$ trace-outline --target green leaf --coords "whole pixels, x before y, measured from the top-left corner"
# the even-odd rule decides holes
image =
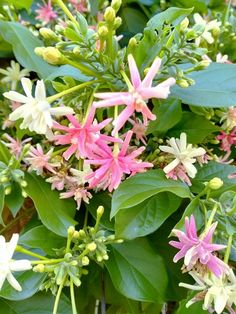
[[[194,297],[197,293],[198,292],[191,292],[188,297],[180,302],[180,303],[179,307],[175,313],[178,314],[189,314],[191,311],[191,314],[205,314],[210,313],[207,311],[202,309],[203,302],[201,301],[199,301],[195,303],[188,308],[186,306],[187,302]]]
[[[46,183],[43,178],[31,173],[32,174],[26,173],[25,178],[28,184],[25,189],[27,193],[33,201],[38,212],[39,217],[42,222],[45,226],[47,228],[53,232],[61,236],[67,236],[67,230],[69,226],[77,224],[73,218],[75,214],[76,209],[75,208],[76,206],[74,200],[63,200],[59,198],[59,193],[56,191],[52,191],[50,184]]]
[[[54,299],[51,294],[51,293],[40,292],[25,301],[18,301],[0,300],[0,306],[2,313],[7,314],[48,314],[52,313],[53,308],[54,304]],[[71,307],[70,300],[63,294],[62,293],[60,300],[58,309],[57,314],[71,314]]]
[[[115,288],[122,294],[131,299],[142,301],[155,302],[157,303],[162,301],[167,283],[167,276],[164,264],[161,256],[155,254],[145,239],[135,239],[137,240],[118,245],[112,245],[109,259],[105,264],[108,270]]]
[[[63,65],[59,67],[46,78],[46,81],[52,81],[56,78],[66,76],[68,76],[72,78],[81,82],[84,82],[89,80],[90,78],[80,72],[80,70],[75,68],[75,67],[68,65]]]
[[[54,256],[55,254],[54,248],[58,249],[65,246],[66,245],[65,238],[60,237],[43,226],[41,225],[42,226],[37,226],[24,233],[20,238],[19,240],[19,244],[22,245],[32,248],[38,248],[42,250],[47,254]]]
[[[25,8],[25,9],[29,10],[30,6],[31,7],[33,0],[19,0],[21,1],[17,0],[5,0],[5,3],[6,1],[9,5],[13,5],[16,9],[21,9]]]
[[[22,195],[22,190],[18,183],[15,182],[11,184],[11,186],[12,190],[10,194],[5,197],[5,200],[6,204],[9,208],[14,218],[16,216],[18,212],[21,208],[24,202],[24,198]]]
[[[25,27],[18,23],[12,22],[0,21],[0,34],[6,41],[12,45],[13,51],[16,58],[19,63],[24,67],[30,70],[35,72],[42,78],[46,78],[53,72],[58,68],[48,64],[41,58],[37,56],[34,52],[34,48],[43,46],[43,43],[36,37]]]
[[[197,115],[191,112],[184,112],[182,116],[182,118],[178,124],[174,126],[175,127],[170,130],[169,130],[167,134],[174,137],[179,137],[181,132],[185,132],[187,135],[187,141],[190,143],[195,144],[200,143],[209,135],[214,132],[215,132],[219,131],[219,127],[218,127],[204,117]]]
[[[163,134],[168,130],[170,129],[179,122],[182,116],[181,101],[177,99],[170,99],[172,98],[160,102],[160,103],[159,107],[157,101],[153,101],[155,106],[153,112],[156,116],[157,117],[155,121],[150,122],[148,127],[147,134],[153,133],[154,134]]]
[[[158,229],[171,214],[176,211],[180,204],[181,199],[175,195],[167,192],[163,192],[153,196],[141,203],[133,207],[120,210],[116,216],[115,226],[116,234],[118,238],[132,239],[139,237],[144,236],[153,232]]]
[[[230,173],[231,174],[235,174],[236,172],[236,167],[231,165],[218,163],[214,161],[210,161],[210,162],[202,167],[198,167],[198,171],[196,177],[192,180],[193,186],[192,184],[191,190],[195,193],[199,193],[204,187],[204,182],[208,182],[215,177],[217,177],[221,179],[224,183],[222,187],[218,190],[215,191],[210,194],[213,195],[221,195],[224,191],[231,190],[236,191],[236,178],[229,178]]]
[[[172,7],[152,17],[147,24],[147,27],[151,29],[157,29],[155,30],[161,29],[164,24],[170,24],[177,25],[186,17],[193,11],[193,8],[185,9],[174,7]]]
[[[47,274],[43,273],[36,273],[31,270],[27,271],[14,273],[14,276],[20,284],[22,288],[22,291],[20,292],[11,287],[8,282],[5,282],[0,292],[0,297],[2,297],[6,299],[15,301],[20,300],[26,299],[30,297],[36,293],[39,289],[40,286],[43,282]]]
[[[8,164],[11,157],[11,155],[7,147],[0,141],[0,161],[5,162],[3,163]]]
[[[236,78],[236,64],[224,64],[216,63],[212,62],[205,70],[189,74],[189,77],[195,80],[195,84],[187,88],[181,88],[176,85],[171,89],[171,96],[181,99],[183,103],[195,106],[214,107],[224,107],[235,106],[236,100],[236,91],[234,82]]]
[[[183,198],[187,198],[191,196],[187,185],[179,181],[170,180],[166,178],[164,172],[161,170],[151,170],[144,173],[138,174],[134,176],[127,179],[127,180],[120,184],[119,188],[113,193],[112,204],[111,217],[115,216],[122,208],[129,208],[134,206],[142,202],[148,198],[158,193],[168,191],[173,193]]]
[[[4,207],[5,193],[4,187],[1,183],[0,185],[0,224],[4,226],[5,226],[2,216],[3,211]]]

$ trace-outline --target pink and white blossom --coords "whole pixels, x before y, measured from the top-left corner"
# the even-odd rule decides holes
[[[24,145],[25,144],[30,142],[32,138],[28,138],[22,141],[18,140],[20,139],[15,139],[10,136],[9,134],[5,133],[3,136],[3,138],[9,141],[8,143],[4,142],[3,142],[5,146],[7,146],[12,154],[18,159],[20,156],[22,152]]]
[[[114,128],[112,134],[116,134],[124,125],[129,118],[135,113],[141,113],[144,121],[144,125],[147,125],[148,120],[155,120],[156,117],[151,111],[148,107],[147,102],[148,100],[153,98],[162,99],[166,99],[170,92],[170,87],[175,84],[175,79],[171,77],[154,87],[152,87],[152,83],[161,65],[161,58],[156,58],[147,73],[144,79],[142,81],[141,79],[138,68],[134,59],[131,53],[128,57],[128,62],[131,79],[131,82],[129,82],[129,91],[125,92],[114,92],[96,93],[94,96],[103,100],[95,102],[94,105],[96,108],[116,106],[119,105],[126,105],[126,107],[118,116],[113,122]]]
[[[36,20],[39,20],[43,22],[43,24],[47,24],[52,21],[56,19],[57,18],[57,14],[53,9],[52,5],[51,4],[51,0],[47,0],[49,1],[43,5],[39,6],[40,7],[36,10],[34,11],[37,13]]]

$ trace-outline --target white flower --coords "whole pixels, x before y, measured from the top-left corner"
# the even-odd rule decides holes
[[[191,285],[183,283],[181,283],[178,285],[192,290],[203,291],[204,293],[197,295],[186,304],[186,307],[188,307],[194,303],[199,300],[204,299],[203,309],[211,311],[214,307],[214,311],[218,314],[222,313],[224,310],[226,308],[231,310],[233,304],[236,305],[236,278],[234,273],[232,269],[230,269],[228,275],[225,274],[220,277],[216,277],[214,274],[210,273],[202,276],[197,273],[193,272],[188,273],[195,279],[196,283],[195,285]]]
[[[10,242],[6,242],[4,237],[0,235],[0,291],[3,285],[3,284],[6,279],[12,287],[18,291],[22,291],[22,289],[20,285],[17,280],[16,280],[12,274],[12,271],[21,271],[28,270],[32,268],[31,264],[29,260],[19,260],[17,261],[11,260],[18,242],[19,236],[18,234],[13,234],[12,238],[11,238]]]
[[[181,133],[180,138],[180,139],[175,138],[173,137],[166,141],[171,146],[165,146],[163,145],[159,146],[160,150],[167,153],[172,154],[175,158],[174,160],[163,169],[165,173],[168,173],[174,169],[180,164],[182,164],[186,171],[189,177],[194,178],[197,172],[197,170],[193,164],[194,163],[196,162],[196,157],[198,157],[202,156],[206,153],[205,149],[201,148],[194,148],[191,144],[187,144],[187,138],[186,133]]]
[[[11,89],[14,90],[16,89],[17,83],[19,81],[24,77],[29,75],[29,71],[26,69],[20,70],[20,65],[13,60],[11,62],[11,66],[10,66],[5,69],[0,69],[0,73],[4,75],[4,78],[1,79],[1,82],[6,83],[11,83]]]
[[[210,44],[214,43],[214,39],[210,31],[215,30],[215,31],[220,32],[220,30],[221,22],[218,22],[216,19],[209,22],[205,21],[201,16],[199,13],[195,13],[194,16],[193,15],[196,24],[204,26],[204,30],[202,34],[196,39],[196,44],[199,45],[202,38],[208,42]]]
[[[37,81],[35,92],[35,97],[32,96],[32,84],[30,80],[26,78],[22,78],[21,81],[23,88],[25,92],[26,96],[14,91],[7,92],[2,94],[7,98],[13,101],[19,102],[23,104],[12,112],[9,117],[10,120],[15,121],[19,119],[24,119],[20,126],[21,129],[29,128],[30,131],[34,131],[39,134],[50,134],[53,123],[52,115],[58,116],[63,115],[72,114],[74,109],[67,107],[60,107],[52,108],[47,100],[45,88],[43,80]]]

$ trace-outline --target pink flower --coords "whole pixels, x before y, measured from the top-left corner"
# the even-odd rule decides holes
[[[157,73],[159,69],[161,64],[161,58],[156,58],[150,68],[145,78],[141,81],[140,75],[136,64],[134,59],[132,55],[128,55],[128,61],[132,85],[129,81],[129,92],[118,92],[96,93],[95,96],[104,100],[102,100],[94,103],[96,108],[113,106],[120,105],[126,105],[126,107],[113,122],[114,128],[112,135],[117,133],[123,126],[129,118],[136,112],[142,113],[144,124],[147,125],[147,120],[155,120],[156,116],[152,113],[148,107],[146,102],[151,98],[166,99],[170,92],[170,88],[175,82],[175,78],[170,78],[164,81],[158,85],[152,88],[152,82]]]
[[[180,164],[172,170],[166,174],[166,177],[169,179],[177,180],[180,179],[183,183],[184,181],[187,185],[191,186],[192,184],[186,172],[186,170],[183,165]]]
[[[67,198],[74,197],[74,199],[77,203],[77,209],[79,209],[81,205],[81,201],[83,200],[84,202],[88,204],[90,199],[92,198],[92,197],[91,193],[87,191],[84,187],[79,187],[71,186],[68,191],[61,193],[60,194],[60,198],[63,199]]]
[[[7,146],[10,150],[10,151],[16,158],[17,159],[19,158],[22,152],[23,146],[25,144],[31,141],[32,138],[28,138],[22,141],[21,141],[17,139],[12,138],[10,135],[5,133],[3,136],[5,139],[9,141],[9,143],[3,142],[5,146]]]
[[[54,167],[58,167],[60,166],[60,162],[49,162],[52,157],[53,148],[49,150],[45,155],[40,144],[37,144],[35,149],[32,145],[28,153],[28,157],[24,158],[24,161],[29,164],[30,164],[29,171],[31,171],[35,170],[38,175],[42,174],[44,169],[45,169],[53,173],[55,173]]]
[[[112,137],[102,134],[100,134],[100,130],[110,123],[111,119],[107,119],[102,122],[97,124],[93,121],[95,113],[95,108],[92,108],[84,124],[79,123],[73,115],[68,115],[67,117],[73,126],[66,127],[68,126],[63,126],[57,123],[54,123],[54,128],[61,130],[66,132],[68,134],[62,135],[58,135],[54,136],[54,140],[56,141],[56,145],[65,145],[70,144],[70,147],[63,153],[63,157],[67,160],[75,153],[77,158],[85,158],[91,155],[93,150],[99,143],[107,141],[120,141]]]
[[[73,6],[77,11],[82,12],[86,12],[88,11],[87,4],[86,0],[68,0]]]
[[[51,5],[51,0],[49,0],[47,4],[46,3],[43,5],[38,7],[40,8],[34,11],[37,13],[36,19],[39,20],[40,20],[46,24],[56,19],[57,18],[57,14],[53,9]]]
[[[137,140],[142,142],[145,145],[147,145],[146,141],[146,137],[145,135],[147,130],[147,126],[142,123],[140,119],[136,118],[138,119],[132,120],[133,119],[128,119],[128,120],[133,126],[133,128],[131,129],[136,137]]]
[[[52,190],[56,189],[60,191],[64,189],[67,184],[71,183],[73,178],[69,176],[67,172],[65,171],[66,172],[61,171],[52,176],[47,179],[46,178],[46,182],[48,182],[52,184],[51,187]]]
[[[236,145],[236,126],[230,133],[226,133],[223,131],[220,132],[222,133],[215,138],[219,140],[221,141],[221,149],[226,152],[231,152],[231,147],[232,145]]]
[[[173,229],[173,233],[179,238],[179,242],[175,241],[170,241],[169,244],[181,250],[174,256],[174,263],[184,257],[184,263],[188,271],[192,269],[197,262],[199,262],[207,267],[218,277],[223,273],[228,271],[228,266],[222,261],[211,253],[220,250],[226,247],[225,245],[213,244],[211,243],[212,237],[217,225],[217,222],[213,223],[209,228],[198,237],[197,232],[194,216],[191,214],[190,221],[188,217],[185,218],[185,233],[180,230]]]
[[[113,150],[109,146],[105,144],[101,144],[100,147],[96,147],[93,154],[93,159],[85,160],[85,164],[90,164],[95,165],[100,167],[91,174],[86,177],[89,182],[89,187],[92,188],[97,187],[105,189],[107,188],[110,192],[118,187],[124,175],[124,174],[133,175],[139,172],[143,172],[148,168],[154,166],[150,163],[140,161],[135,158],[138,156],[145,150],[145,147],[141,147],[135,150],[128,154],[127,152],[132,135],[133,131],[129,131],[127,134],[121,149],[111,151]]]

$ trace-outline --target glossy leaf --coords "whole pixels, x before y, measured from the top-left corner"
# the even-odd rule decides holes
[[[12,190],[10,194],[5,197],[5,200],[6,204],[9,208],[13,216],[14,217],[15,217],[20,209],[24,202],[24,198],[22,195],[22,190],[18,183],[14,182],[11,186]]]
[[[43,43],[36,37],[25,27],[19,23],[13,22],[0,21],[0,34],[5,40],[12,45],[13,51],[16,58],[19,63],[24,67],[30,70],[35,72],[42,78],[48,77],[51,73],[57,69],[57,67],[50,65],[41,58],[37,56],[34,52],[34,48],[43,46]]]
[[[47,254],[51,255],[55,255],[55,251],[53,249],[57,248],[58,249],[66,245],[66,241],[65,238],[60,237],[43,226],[36,226],[23,234],[20,238],[19,240],[19,244],[22,245],[32,248],[38,248],[42,250]]]
[[[189,75],[189,77],[195,80],[195,84],[187,88],[181,88],[176,85],[171,89],[171,96],[181,99],[183,103],[195,106],[212,107],[224,107],[235,106],[236,100],[236,91],[234,82],[236,78],[236,64],[226,64],[216,63],[212,62],[209,67],[202,71],[194,72]]]
[[[67,230],[69,226],[77,224],[76,223],[73,218],[76,210],[75,202],[72,200],[63,200],[59,198],[59,193],[56,191],[52,191],[50,184],[46,183],[42,178],[34,174],[29,174],[27,173],[25,177],[28,184],[25,189],[27,193],[33,201],[37,210],[40,219],[45,226],[47,228],[53,232],[61,236],[67,236]]]
[[[120,210],[116,216],[115,228],[117,237],[119,238],[132,239],[139,237],[144,236],[153,232],[158,229],[171,214],[176,211],[180,204],[181,199],[175,195],[167,192],[163,192],[153,196],[141,203],[133,207]]]
[[[188,198],[190,195],[189,189],[187,185],[179,181],[170,180],[166,178],[164,172],[161,170],[151,170],[144,173],[138,174],[128,179],[121,184],[118,189],[114,192],[112,200],[112,204],[111,217],[116,215],[120,209],[125,208],[129,208],[141,203],[148,198],[158,193],[167,191],[177,195],[183,198]]]
[[[214,132],[215,132],[219,131],[219,127],[216,126],[211,122],[204,117],[195,114],[191,112],[184,112],[181,119],[178,124],[175,125],[172,129],[168,131],[168,135],[172,137],[179,137],[181,132],[185,132],[187,135],[187,139],[188,143],[190,143],[195,144],[200,143],[209,135]]]
[[[81,82],[84,82],[89,80],[90,78],[80,72],[80,70],[73,67],[69,65],[63,65],[59,67],[46,78],[46,81],[51,81],[59,77],[68,76],[72,78]]]
[[[203,303],[202,301],[199,301],[195,303],[189,307],[187,309],[186,305],[189,300],[193,298],[195,294],[197,294],[198,293],[194,292],[190,294],[189,294],[188,298],[185,299],[180,302],[179,307],[176,312],[176,314],[189,314],[191,311],[191,314],[205,314],[209,313],[209,312],[205,310],[204,311],[202,307]]]
[[[112,245],[109,259],[105,264],[108,270],[115,288],[122,294],[129,298],[136,300],[143,301],[155,302],[157,303],[162,301],[167,283],[167,276],[164,264],[161,256],[155,254],[145,239],[134,240],[136,241],[127,242],[120,245]]]

